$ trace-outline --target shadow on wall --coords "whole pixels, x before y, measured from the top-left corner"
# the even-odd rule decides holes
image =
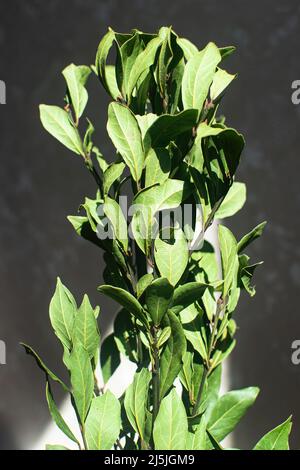
[[[298,303],[300,260],[298,222],[294,217],[299,208],[299,164],[295,157],[295,149],[300,147],[299,132],[300,108],[291,104],[290,87],[293,80],[299,78],[299,6],[293,1],[269,0],[253,5],[234,0],[223,3],[213,0],[173,0],[132,0],[128,9],[122,1],[74,0],[66,18],[65,5],[57,0],[24,2],[12,0],[0,4],[0,77],[6,84],[6,105],[0,107],[0,151],[1,159],[0,184],[1,248],[0,283],[1,314],[0,337],[7,344],[7,364],[0,367],[0,448],[20,448],[35,440],[49,419],[44,394],[44,378],[31,359],[25,356],[17,342],[24,340],[38,350],[49,366],[59,374],[61,351],[49,327],[48,306],[58,273],[80,302],[82,294],[86,291],[94,302],[102,305],[101,321],[110,321],[114,306],[96,294],[96,288],[101,282],[102,263],[94,248],[76,237],[65,216],[74,214],[85,195],[93,196],[95,188],[81,161],[63,148],[41,129],[38,114],[38,104],[42,102],[61,104],[65,86],[59,72],[69,63],[92,63],[99,39],[109,24],[117,30],[126,31],[133,27],[148,31],[170,24],[183,36],[202,46],[211,39],[222,45],[236,44],[239,52],[228,63],[228,70],[238,72],[239,76],[222,108],[230,115],[228,121],[245,133],[248,144],[239,178],[248,184],[249,202],[232,227],[242,235],[263,219],[269,219],[269,227],[264,238],[255,245],[253,256],[267,261],[257,276],[258,294],[254,300],[243,300],[237,318],[239,324],[238,345],[231,361],[232,385],[236,388],[259,383],[262,391],[256,406],[240,426],[235,445],[249,447],[267,430],[285,419],[293,409],[295,422],[293,445],[300,441],[299,369],[290,363],[290,345],[300,330]],[[96,124],[98,144],[107,156],[111,148],[105,133],[107,101],[95,78],[91,83],[91,95],[98,98],[88,107],[89,115]]]

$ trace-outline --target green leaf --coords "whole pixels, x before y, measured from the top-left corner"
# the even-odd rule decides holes
[[[39,108],[40,110],[40,117],[43,127],[54,137],[60,142],[72,151],[84,157],[85,155],[82,142],[79,134],[73,123],[72,123],[68,114],[66,111],[56,106],[51,106],[42,104]]]
[[[96,146],[92,146],[92,151],[95,155],[100,171],[102,174],[107,169],[108,165],[108,164],[103,155],[100,151]]]
[[[121,426],[121,408],[118,400],[110,391],[106,391],[103,395],[93,398],[89,412],[85,424],[85,436],[89,450],[110,450],[118,438]]]
[[[116,370],[120,364],[120,353],[118,349],[114,338],[114,334],[110,334],[110,335],[106,337],[101,346],[100,353],[100,357],[101,369],[104,382],[106,384]]]
[[[171,308],[173,312],[177,314],[187,307],[195,302],[200,300],[207,286],[207,285],[202,283],[196,282],[190,282],[185,284],[181,285],[175,289],[174,294],[173,300]]]
[[[219,48],[220,53],[222,58],[222,60],[229,56],[230,55],[235,52],[236,48],[235,46],[227,46]]]
[[[213,78],[213,80],[210,89],[210,99],[215,102],[222,94],[224,91],[229,85],[236,77],[236,75],[229,74],[228,72],[222,69],[218,69]]]
[[[194,398],[193,395],[193,381],[194,363],[193,365],[194,353],[188,350],[184,353],[183,358],[183,365],[181,370],[179,374],[179,378],[183,386],[189,393],[189,399]]]
[[[206,448],[206,423],[205,416],[202,416],[202,417],[194,432],[189,432],[188,434],[187,449],[190,450],[205,450]]]
[[[87,128],[85,132],[83,143],[84,148],[86,152],[86,153],[90,154],[93,150],[94,145],[93,142],[93,135],[95,131],[94,125],[92,123],[88,118],[86,118],[87,124]]]
[[[260,237],[262,234],[267,222],[265,221],[255,227],[238,242],[238,253],[240,253],[244,251],[247,247],[250,244],[256,239]]]
[[[137,299],[130,293],[123,289],[108,285],[104,285],[99,287],[98,286],[98,291],[110,297],[121,305],[132,314],[137,318],[144,323],[147,323],[147,319],[143,308]]]
[[[166,92],[167,82],[168,69],[173,57],[173,53],[171,43],[171,39],[172,29],[170,28],[164,27],[159,30],[159,35],[163,40],[158,58],[157,71],[157,80],[160,92],[162,97],[165,97]]]
[[[72,393],[75,402],[77,413],[82,424],[84,424],[93,396],[94,384],[94,376],[88,352],[84,348],[81,343],[77,342],[74,346],[69,358],[68,363],[70,372],[72,389]]]
[[[235,391],[231,391],[219,398],[212,411],[207,427],[209,431],[217,441],[221,441],[233,430],[249,408],[252,406],[259,392],[258,387],[249,387],[244,389]]]
[[[182,326],[176,315],[169,311],[165,316],[163,322],[162,327],[171,327],[171,334],[167,342],[166,342],[160,358],[160,398],[162,399],[172,386],[174,381],[178,375],[182,366],[182,359],[186,349],[186,342]]]
[[[226,227],[222,225],[218,225],[218,233],[220,246],[222,265],[223,276],[224,280],[223,289],[223,294],[224,298],[227,295],[233,281],[234,277],[236,274],[237,248],[237,243],[235,238],[230,230]]]
[[[182,97],[184,108],[195,108],[201,111],[206,98],[218,64],[221,60],[221,56],[219,50],[215,44],[210,42],[204,49],[198,52],[189,59],[186,65],[182,83]]]
[[[68,437],[73,441],[78,444],[78,441],[71,430],[67,424],[64,420],[59,411],[53,397],[50,386],[49,382],[47,379],[46,388],[46,397],[50,413],[54,421],[60,430]]]
[[[191,59],[193,56],[199,52],[198,49],[192,42],[185,38],[178,38],[177,41],[179,45],[183,51],[184,55],[186,59],[187,60]]]
[[[213,247],[209,242],[205,241],[200,251],[193,251],[191,258],[190,272],[194,277],[196,282],[211,284],[204,292],[201,301],[201,303],[208,318],[211,321],[216,310],[215,288],[215,283],[219,276],[219,269],[215,251]]]
[[[68,216],[67,218],[75,230],[78,235],[91,242],[98,246],[102,246],[101,242],[92,228],[89,221],[88,217],[82,216]]]
[[[64,451],[71,450],[65,447],[65,446],[53,444],[54,445],[50,444],[46,444],[45,449],[46,450],[51,451],[66,450]]]
[[[171,328],[168,326],[162,329],[160,333],[158,339],[157,344],[157,348],[159,349],[163,348],[162,347],[169,338],[171,334]]]
[[[256,269],[259,265],[263,264],[263,262],[259,262],[252,265],[248,265],[249,258],[247,255],[243,254],[244,255],[239,255],[239,278],[240,284],[239,282],[239,287],[245,288],[251,297],[255,295],[256,291],[255,288],[256,287],[251,285],[251,281],[253,276]]]
[[[181,90],[182,80],[184,72],[185,66],[183,57],[177,64],[173,70],[171,75],[169,89],[170,87],[169,110],[170,114],[174,114],[179,111],[179,106],[181,98]]]
[[[135,320],[129,312],[125,309],[121,309],[121,311],[117,315],[114,322],[114,339],[118,349],[120,353],[129,358],[133,362],[138,362],[136,328],[134,324]]]
[[[173,287],[166,278],[158,278],[152,282],[146,290],[146,294],[145,299],[147,307],[154,325],[159,326],[171,303],[173,295]]]
[[[106,65],[105,70],[106,81],[108,90],[108,92],[114,100],[116,100],[121,97],[121,93],[118,87],[118,85],[116,77],[116,67],[113,65]]]
[[[138,80],[143,73],[153,64],[155,56],[160,45],[161,45],[162,39],[157,36],[149,41],[146,47],[138,56],[136,60],[131,69],[129,77],[128,76],[127,93],[128,97],[131,97],[133,91],[136,85]]]
[[[169,179],[162,184],[150,187],[143,190],[138,193],[134,200],[133,211],[133,218],[131,223],[131,227],[134,237],[140,248],[145,254],[149,255],[153,239],[156,235],[155,230],[157,223],[154,217],[157,212],[168,209],[173,209],[177,207],[190,195],[192,188],[190,184],[181,180]]]
[[[150,149],[145,162],[145,186],[146,188],[153,185],[158,183],[161,184],[165,182],[168,178],[171,168],[171,161],[169,153],[167,149],[161,148],[157,148],[155,149]]]
[[[158,117],[156,114],[150,113],[148,113],[144,115],[136,115],[136,119],[137,119],[141,132],[143,140],[148,129]]]
[[[128,241],[127,224],[122,210],[118,203],[113,199],[107,196],[106,196],[103,208],[105,214],[111,223],[113,230],[115,238],[119,241],[123,248],[126,253],[128,249]]]
[[[202,174],[205,163],[205,160],[203,152],[204,143],[206,138],[217,136],[222,133],[230,129],[225,129],[221,127],[214,127],[210,126],[205,122],[201,122],[197,128],[197,133],[194,144],[190,151],[188,153],[186,158],[188,162],[192,167],[197,169]],[[199,191],[200,193],[203,191]]]
[[[24,347],[26,354],[31,355],[35,360],[39,368],[48,376],[54,381],[60,384],[64,390],[64,391],[69,392],[69,388],[65,385],[63,381],[56,376],[44,363],[37,353],[28,345],[24,343],[20,343],[20,345]]]
[[[188,109],[175,115],[165,114],[158,117],[151,125],[145,133],[144,142],[145,154],[147,155],[150,149],[150,148],[165,147],[178,136],[187,131],[191,131],[197,122],[198,111],[195,109]]]
[[[76,303],[74,298],[70,291],[64,286],[59,277],[57,280],[56,289],[50,303],[49,311],[51,323],[56,335],[60,340],[65,347],[70,350],[72,346],[72,342],[74,322],[75,316],[77,309]]]
[[[241,210],[244,205],[246,201],[246,184],[239,182],[234,182],[223,201],[218,209],[215,214],[215,218],[219,219],[223,219],[234,215],[240,210]]]
[[[177,207],[191,194],[192,188],[190,184],[184,181],[175,179],[169,179],[162,184],[150,187],[143,190],[138,193],[134,200],[134,205],[143,207],[151,211],[151,217],[155,215],[156,212],[168,209],[173,209]]]
[[[99,347],[100,340],[100,336],[94,310],[90,303],[88,296],[85,293],[82,303],[77,312],[75,318],[74,324],[73,343],[80,342],[89,355],[90,359],[94,358]]]
[[[115,99],[115,84],[111,85],[111,79],[110,81],[111,76],[108,72],[108,69],[106,63],[109,52],[115,40],[115,33],[110,29],[101,40],[97,50],[96,59],[95,63],[98,76],[103,86],[110,95]]]
[[[154,244],[155,248],[154,252],[155,262],[162,277],[166,277],[173,286],[175,286],[182,276],[187,266],[189,254],[188,251],[188,245],[183,232],[181,229],[174,229],[174,238],[171,242],[164,241],[159,238],[156,239]],[[177,256],[179,252],[181,256]]]
[[[253,450],[289,450],[289,435],[291,431],[292,425],[291,418],[290,416],[287,420],[263,436],[255,446]]]
[[[188,423],[185,409],[183,404],[175,389],[174,389],[162,400],[157,417],[154,424],[153,437],[154,438],[155,450],[185,450],[186,448],[188,433]]]
[[[129,168],[133,178],[137,183],[141,176],[144,164],[144,150],[143,148],[141,132],[134,114],[125,106],[116,102],[114,103],[110,103],[108,110],[108,117],[107,130],[109,135],[117,150],[120,154]]]
[[[205,360],[207,359],[207,350],[205,329],[203,323],[202,317],[203,313],[200,308],[195,305],[197,304],[193,304],[180,312],[180,318],[182,323],[184,334],[186,338],[191,344],[195,350],[199,353],[201,357]]]
[[[85,85],[89,76],[91,72],[90,67],[82,65],[78,66],[72,63],[64,69],[62,73],[66,81],[69,95],[74,111],[77,123],[81,116],[86,106],[88,99],[88,94]]]
[[[142,44],[138,33],[135,33],[132,37],[123,43],[119,50],[120,56],[120,60],[122,68],[122,74],[117,68],[117,72],[122,76],[119,78],[123,96],[130,100],[129,87],[129,79],[130,75],[138,56],[141,52],[142,48]]]
[[[151,378],[151,374],[148,369],[144,368],[135,374],[133,382],[126,391],[124,403],[125,408],[128,419],[130,423],[133,428],[139,435],[141,440],[144,441],[146,440],[146,428],[147,410],[148,394],[149,386]]]
[[[140,298],[143,294],[147,288],[151,283],[153,280],[153,274],[151,273],[147,273],[138,280],[136,288],[137,292],[137,297]]]
[[[104,196],[108,195],[109,192],[112,185],[119,179],[123,172],[125,168],[125,164],[122,162],[116,162],[118,163],[113,163],[108,166],[103,175],[103,186]]]

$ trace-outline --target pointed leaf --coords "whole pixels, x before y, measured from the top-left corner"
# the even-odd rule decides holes
[[[232,431],[244,415],[248,409],[248,408],[252,406],[259,392],[258,387],[251,387],[240,390],[232,391],[227,393],[219,398],[213,409],[207,426],[210,433],[216,440],[221,441]]]
[[[205,100],[208,94],[209,88],[211,84],[218,64],[221,60],[221,56],[219,50],[215,44],[210,42],[204,49],[198,52],[190,58],[186,65],[182,83],[182,96],[184,108],[195,108],[201,111]]]
[[[262,234],[267,222],[262,222],[262,223],[258,225],[254,228],[247,234],[238,242],[238,253],[240,253],[244,251],[250,243],[252,243],[255,239],[259,238]]]
[[[162,400],[157,417],[154,424],[153,437],[154,438],[155,450],[185,450],[188,436],[188,427],[186,411],[182,402],[175,389],[174,389]]]
[[[49,311],[51,324],[57,336],[65,347],[70,350],[72,346],[72,339],[74,323],[75,316],[77,309],[76,303],[74,298],[70,291],[64,286],[59,277],[57,279],[56,289],[50,303]]]
[[[23,346],[27,354],[32,356],[35,360],[39,368],[48,376],[54,381],[60,384],[64,390],[64,391],[69,392],[69,388],[65,385],[63,381],[56,376],[44,363],[37,353],[28,345],[24,343],[20,343],[21,346]]]
[[[198,282],[190,282],[185,284],[181,285],[175,289],[171,308],[173,312],[177,314],[184,309],[195,302],[200,300],[204,292],[208,285]]]
[[[179,135],[187,131],[191,131],[197,122],[198,111],[195,109],[188,109],[175,115],[165,114],[158,117],[147,130],[144,139],[144,146],[146,155],[149,152],[150,148],[165,147]]]
[[[145,442],[146,434],[147,403],[148,401],[148,391],[151,378],[151,375],[148,369],[144,368],[135,374],[133,382],[126,391],[124,404],[127,416],[130,423],[133,428],[138,434],[141,440]]]
[[[112,286],[106,285],[98,287],[98,291],[110,297],[121,305],[132,314],[143,322],[147,322],[146,316],[142,306],[136,298],[131,294],[123,289]]]
[[[136,85],[138,80],[143,73],[153,64],[155,56],[160,45],[161,45],[162,39],[157,36],[149,41],[144,51],[139,54],[136,60],[131,69],[129,77],[128,76],[127,93],[128,97],[131,97],[133,91]]]
[[[85,155],[81,139],[78,131],[71,122],[68,113],[64,110],[56,106],[51,106],[42,104],[40,107],[40,118],[44,128],[53,136],[64,145],[71,150],[76,153],[80,155],[85,156]]]
[[[182,366],[182,359],[186,349],[186,342],[181,323],[173,313],[169,311],[165,316],[163,322],[163,327],[171,327],[171,334],[163,349],[160,359],[160,398],[162,399],[172,386],[176,377],[177,377]]]
[[[75,343],[79,341],[88,353],[91,360],[95,355],[99,347],[100,341],[100,336],[94,310],[90,303],[88,296],[85,293],[82,303],[77,312],[74,323],[74,338],[73,342]]]
[[[236,274],[237,248],[237,243],[235,238],[230,230],[226,226],[218,225],[218,231],[220,247],[222,264],[223,277],[224,281],[223,288],[223,296],[226,296],[231,286],[233,279]]]
[[[144,162],[144,153],[140,128],[134,115],[126,106],[115,102],[110,104],[108,110],[108,117],[107,130],[109,135],[117,150],[121,155],[128,167],[135,181],[139,181],[142,173]]]
[[[112,47],[115,40],[115,33],[110,29],[102,39],[99,44],[96,56],[96,67],[97,73],[102,84],[108,93],[115,99],[115,95],[110,84],[108,71],[106,63],[109,52]]]
[[[77,67],[75,64],[71,64],[65,68],[62,73],[67,83],[68,91],[75,114],[77,123],[82,114],[86,106],[88,99],[88,94],[85,85],[90,74],[92,70],[87,66],[82,65]]]
[[[191,59],[193,56],[199,52],[198,49],[192,42],[185,38],[178,38],[177,41],[179,45],[183,51],[184,55],[186,59],[187,60]]]
[[[224,199],[219,208],[215,214],[215,218],[221,219],[235,215],[238,211],[242,209],[246,201],[246,184],[238,182],[234,182]]]
[[[263,436],[255,446],[253,450],[289,450],[289,435],[292,427],[291,416],[286,421],[267,433],[267,434]]]
[[[109,390],[102,395],[93,398],[89,412],[85,424],[85,436],[89,450],[110,450],[118,438],[121,426],[121,410],[119,401]]]
[[[146,291],[146,295],[145,299],[147,307],[154,325],[158,326],[166,313],[171,303],[173,295],[173,287],[166,278],[158,278],[152,282],[149,286]]]
[[[154,254],[157,267],[162,277],[166,277],[173,286],[175,286],[182,276],[186,268],[188,261],[188,245],[183,232],[179,228],[174,230],[174,242],[170,243],[159,238],[155,239],[155,250]],[[177,256],[179,252],[181,256]]]
[[[146,159],[145,166],[145,186],[146,188],[153,185],[158,183],[161,184],[167,180],[170,172],[171,166],[171,161],[169,153],[167,149],[161,148],[154,149],[150,149]]]
[[[108,166],[103,175],[103,186],[104,196],[108,195],[109,192],[111,187],[122,174],[125,168],[125,164],[123,162],[119,162],[117,163],[113,163]]]
[[[153,280],[153,274],[151,273],[147,273],[138,280],[136,288],[137,290],[137,297],[140,298],[143,294],[147,288],[151,283]]]
[[[78,444],[78,441],[69,427],[61,415],[54,400],[48,380],[47,379],[46,388],[46,397],[50,413],[54,421],[60,430],[68,437],[73,441]]]
[[[235,79],[236,75],[229,74],[229,73],[222,69],[218,69],[215,74],[213,78],[213,81],[210,88],[210,98],[212,101],[216,101],[233,80]]]
[[[128,249],[128,241],[127,224],[122,210],[118,202],[111,198],[106,195],[105,201],[103,206],[103,210],[105,214],[111,223],[113,230],[114,236],[120,243],[125,251],[126,253]]]
[[[84,424],[92,400],[94,388],[94,377],[88,352],[84,348],[81,343],[77,342],[74,346],[69,358],[68,364],[71,378],[72,392],[77,411],[81,424]]]

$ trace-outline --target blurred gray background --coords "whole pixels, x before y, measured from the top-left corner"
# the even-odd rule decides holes
[[[11,1],[0,3],[0,78],[7,84],[7,105],[0,105],[0,257],[0,338],[7,344],[7,365],[0,365],[0,449],[20,449],[36,439],[49,420],[44,394],[44,377],[30,358],[25,356],[18,343],[22,340],[34,346],[56,372],[61,351],[49,327],[48,307],[57,274],[79,298],[86,291],[95,303],[102,304],[102,316],[108,320],[113,311],[111,304],[105,305],[95,291],[101,281],[102,263],[96,249],[76,236],[66,219],[66,215],[75,213],[84,196],[94,194],[94,184],[79,158],[69,152],[43,131],[39,122],[38,103],[62,104],[64,84],[60,71],[69,63],[92,63],[99,40],[109,26],[124,32],[134,27],[151,32],[163,25],[172,25],[181,36],[186,36],[200,47],[212,39],[219,45],[237,45],[238,51],[226,62],[226,69],[239,75],[224,100],[223,109],[229,122],[245,134],[247,144],[238,177],[248,185],[248,203],[230,225],[239,237],[262,220],[268,219],[268,226],[264,236],[252,247],[253,260],[265,259],[265,265],[256,273],[257,295],[253,300],[243,297],[236,316],[240,329],[237,335],[238,343],[230,363],[230,380],[233,388],[259,384],[261,392],[256,404],[239,426],[233,443],[240,448],[250,448],[263,433],[293,414],[292,447],[300,448],[300,367],[291,364],[291,342],[300,338],[299,289],[300,285],[299,210],[299,185],[300,107],[291,103],[291,82],[300,78],[299,46],[300,42],[300,5],[293,0],[263,0],[259,2],[183,0],[133,0],[129,1],[81,0]],[[111,148],[105,133],[107,105],[105,94],[95,78],[90,83],[90,93],[96,99],[88,110],[98,129],[97,142],[105,155]]]

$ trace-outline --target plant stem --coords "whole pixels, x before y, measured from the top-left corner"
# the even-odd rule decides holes
[[[159,367],[160,369],[159,358],[159,351],[157,347],[157,331],[155,327],[153,327],[153,340],[152,353],[153,357],[152,372],[152,376],[153,398],[153,425],[159,411],[160,399],[160,372]]]
[[[200,385],[196,401],[193,407],[192,412],[192,416],[195,416],[199,407],[201,403],[202,394],[204,389],[205,384],[209,371],[209,369],[205,366],[204,365],[204,370],[202,376]]]
[[[84,448],[80,450],[88,450],[88,447],[87,442],[85,436],[85,430],[84,425],[80,425],[80,429],[83,442]]]

